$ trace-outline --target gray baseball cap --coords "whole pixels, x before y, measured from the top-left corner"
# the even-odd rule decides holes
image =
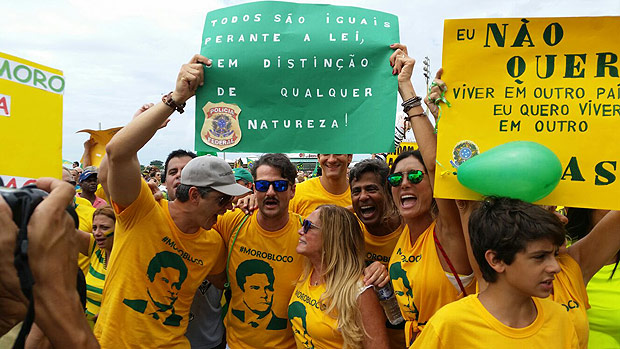
[[[210,187],[222,193],[233,196],[238,196],[246,193],[251,190],[237,183],[230,165],[223,160],[212,156],[206,155],[195,158],[188,162],[181,172],[181,178],[180,183],[186,185],[200,187]]]

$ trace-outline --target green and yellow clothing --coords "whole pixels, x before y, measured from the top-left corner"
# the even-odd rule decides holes
[[[106,251],[97,246],[97,245],[93,235],[91,233],[89,247],[89,267],[88,271],[85,275],[86,285],[86,317],[91,328],[94,328],[95,321],[94,319],[99,313],[101,304],[102,294],[104,288],[106,272]]]
[[[394,289],[405,322],[405,331],[406,343],[411,344],[418,332],[422,331],[423,327],[435,312],[445,305],[463,297],[462,293],[451,283],[442,267],[436,248],[433,234],[436,224],[435,220],[412,244],[408,226],[405,227],[394,249],[388,268]],[[471,294],[475,293],[476,283],[471,282],[465,286],[466,293]]]
[[[360,225],[364,233],[366,252],[366,256],[365,260],[367,265],[369,265],[375,261],[378,261],[387,267],[391,256],[396,245],[405,226],[404,224],[399,227],[393,232],[383,236],[376,236],[369,233],[364,224],[360,220]],[[390,344],[390,348],[396,349],[405,347],[405,339],[404,332],[402,328],[403,324],[396,326],[389,325],[387,329]],[[389,324],[387,321],[385,325]]]
[[[298,349],[320,348],[325,349],[329,348],[338,349],[343,347],[344,341],[338,329],[338,319],[330,315],[325,312],[326,306],[321,303],[320,298],[326,290],[325,282],[315,286],[310,285],[311,274],[304,280],[300,280],[297,284],[288,306],[288,318],[293,329],[296,344]],[[360,279],[360,294],[372,286],[364,286]]]
[[[586,312],[590,307],[581,269],[575,260],[568,253],[561,253],[557,259],[561,269],[560,273],[556,274],[553,283],[553,292],[548,298],[562,305],[575,327],[576,333],[579,340],[579,347],[582,349],[588,348],[588,337],[589,331],[588,320]]]
[[[587,314],[589,321],[589,348],[620,349],[620,270],[616,270],[616,272],[611,280],[609,279],[616,264],[611,264],[603,267],[592,277],[587,286],[588,297],[591,308],[588,309]]]
[[[348,187],[344,193],[336,195],[329,193],[322,185],[320,181],[320,177],[316,177],[303,182],[296,185],[295,195],[289,204],[289,210],[299,214],[305,218],[319,206],[326,204],[331,204],[344,207],[347,207],[352,205],[350,188]]]
[[[225,252],[223,240],[216,232],[202,229],[193,234],[185,234],[176,225],[170,215],[167,200],[155,200],[146,182],[142,181],[140,192],[135,201],[125,208],[112,203],[117,216],[113,251],[108,270],[99,317],[95,326],[95,335],[103,348],[145,347],[170,348],[189,348],[189,342],[184,335],[187,327],[190,307],[197,288],[208,275],[222,273],[225,267]]]
[[[360,225],[364,234],[365,245],[366,247],[366,255],[365,260],[368,265],[375,261],[378,261],[387,267],[391,256],[405,226],[404,224],[402,225],[392,232],[383,236],[378,236],[370,234],[364,224],[360,220]]]
[[[488,312],[479,300],[478,295],[474,294],[449,304],[438,310],[410,348],[466,348],[470,349],[481,348],[521,349],[528,348],[578,348],[578,341],[574,327],[567,315],[560,305],[550,300],[533,298],[537,311],[537,316],[531,324],[523,328],[513,328],[505,325]]]
[[[96,210],[88,200],[77,196],[75,196],[76,213],[79,219],[79,230],[84,231],[82,232],[92,233],[93,212]],[[90,258],[78,252],[78,266],[83,272],[86,277],[88,273],[90,262]]]
[[[227,342],[230,348],[295,348],[295,343],[292,330],[287,319],[288,302],[295,287],[294,280],[299,279],[303,266],[303,257],[297,254],[296,249],[299,239],[298,231],[301,226],[302,217],[290,211],[288,222],[282,229],[275,231],[267,231],[257,223],[257,213],[251,214],[239,229],[245,215],[241,210],[229,211],[218,219],[214,229],[222,234],[230,254],[228,278],[232,294],[229,308],[224,320]]]

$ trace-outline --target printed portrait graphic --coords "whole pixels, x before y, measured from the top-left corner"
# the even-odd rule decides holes
[[[272,310],[275,278],[273,269],[267,262],[256,259],[251,259],[240,263],[236,271],[236,278],[237,284],[243,293],[242,297],[243,301],[243,309],[237,309],[232,308],[231,312],[240,321],[248,324],[254,328],[263,328],[267,330],[279,330],[286,329],[287,325],[287,320],[276,316]]]
[[[149,263],[147,270],[147,275],[150,282],[146,286],[145,299],[124,299],[123,303],[135,311],[144,314],[150,315],[153,319],[163,321],[163,324],[169,326],[179,326],[183,317],[175,313],[174,305],[178,297],[178,293],[181,289],[182,285],[188,275],[188,270],[182,258],[176,253],[167,251],[163,251],[156,254]]]

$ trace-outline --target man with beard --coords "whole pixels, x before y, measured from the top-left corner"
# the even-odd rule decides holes
[[[289,201],[295,196],[295,186],[296,168],[284,154],[264,154],[252,167],[258,210],[247,215],[240,210],[230,211],[220,218],[214,227],[222,236],[227,246],[229,258],[227,272],[231,291],[230,308],[224,320],[226,328],[227,343],[230,348],[295,348],[293,333],[288,322],[277,320],[287,319],[288,304],[295,286],[294,282],[300,275],[303,265],[303,259],[295,253],[299,238],[297,231],[301,228],[302,218],[297,214],[289,212]],[[264,269],[271,269],[267,273]]]

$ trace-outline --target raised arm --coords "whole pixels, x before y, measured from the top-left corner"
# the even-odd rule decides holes
[[[414,106],[407,111],[416,140],[427,170],[432,189],[434,190],[434,184],[437,142],[437,138],[432,125],[421,104],[421,98],[417,96],[411,81],[411,77],[415,63],[414,59],[408,56],[406,46],[401,44],[394,44],[390,46],[395,51],[389,59],[394,68],[394,74],[398,74],[399,93],[405,104],[415,98]],[[459,212],[454,200],[436,199],[439,212],[437,219],[437,232],[440,242],[447,253],[457,272],[464,274],[472,273],[467,256],[465,241],[462,230]],[[435,86],[446,86],[440,79],[442,72],[441,68],[436,75]]]
[[[172,107],[160,102],[135,118],[126,126],[117,133],[106,146],[106,152],[108,160],[108,168],[107,183],[110,196],[119,206],[129,206],[138,196],[140,189],[140,165],[138,160],[137,153],[153,136],[157,130],[164,123],[174,110]],[[184,103],[195,94],[196,89],[203,84],[204,70],[202,64],[209,66],[212,62],[202,55],[195,55],[188,64],[183,65],[178,75],[175,88],[170,99],[179,105]]]
[[[588,235],[568,247],[568,254],[575,259],[580,266],[585,284],[589,282],[593,275],[601,269],[609,259],[613,257],[620,249],[620,211],[611,211],[597,223]]]

